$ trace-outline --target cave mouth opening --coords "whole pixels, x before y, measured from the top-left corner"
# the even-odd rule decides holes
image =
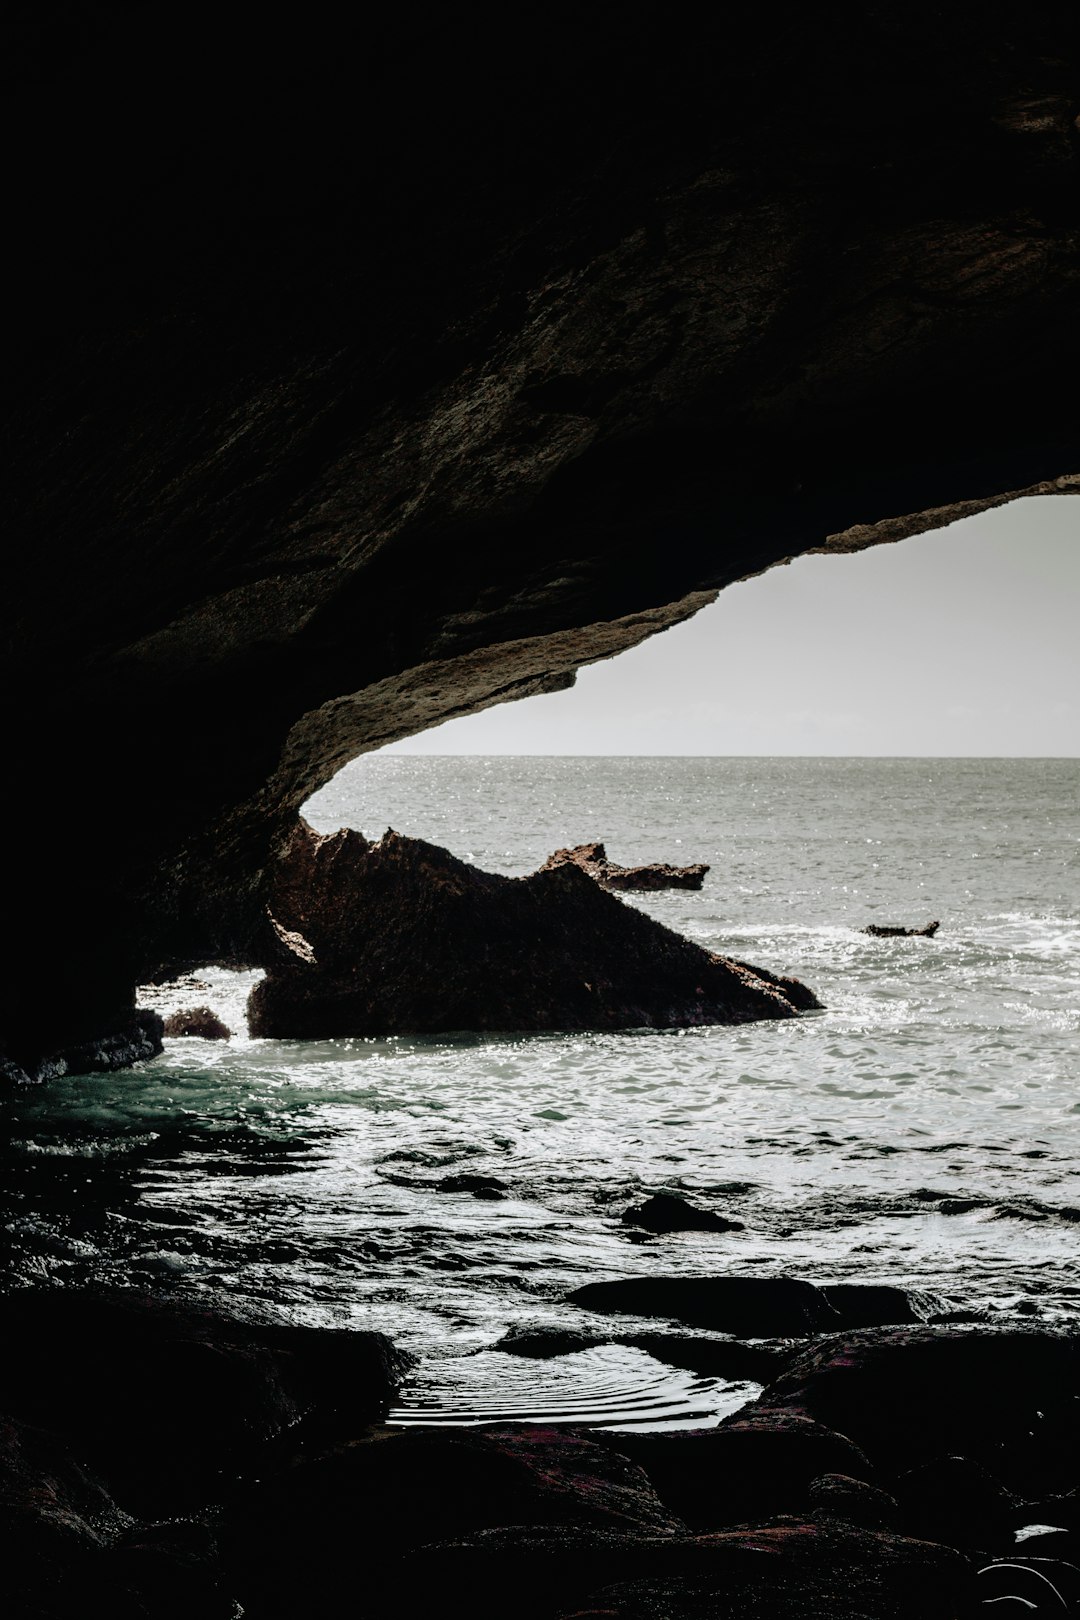
[[[558,849],[602,839],[616,863],[713,863],[718,871],[750,841],[752,816],[768,817],[765,761],[792,758],[1070,757],[1080,753],[1080,718],[1074,696],[1080,684],[1070,607],[1080,593],[1079,501],[1037,496],[977,514],[940,530],[848,555],[810,554],[730,588],[690,620],[626,653],[585,668],[575,689],[521,699],[454,721],[351,762],[304,805],[303,816],[322,835],[353,827],[377,838],[387,826],[434,843],[482,870],[523,877]],[[243,1033],[243,1003],[260,976],[216,967],[140,995],[140,1000],[170,1014],[205,1004],[233,1033]],[[725,787],[711,814],[699,791],[680,819],[678,760],[712,756],[763,762],[739,778],[748,803],[735,805]],[[644,793],[636,760],[666,757],[673,761]],[[646,902],[661,917],[671,912],[669,899]]]

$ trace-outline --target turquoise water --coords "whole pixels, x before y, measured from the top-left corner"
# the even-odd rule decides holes
[[[936,1288],[956,1304],[1076,1319],[1080,1305],[1080,761],[613,758],[369,758],[353,763],[308,806],[318,829],[345,824],[424,836],[493,871],[528,872],[557,846],[601,837],[615,860],[710,861],[704,890],[635,897],[631,902],[710,947],[806,980],[826,1010],[788,1023],[686,1031],[307,1043],[174,1040],[161,1058],[127,1074],[66,1079],[4,1105],[5,1215],[15,1279],[150,1286],[235,1301],[299,1319],[381,1326],[426,1359],[415,1399],[490,1413],[493,1390],[513,1411],[529,1405],[720,1412],[745,1394],[663,1368],[641,1351],[593,1350],[546,1371],[489,1349],[509,1326],[600,1326],[560,1300],[584,1280],[648,1272],[789,1274],[814,1279],[910,1282]],[[680,1190],[746,1223],[743,1232],[636,1240],[617,1216],[644,1191]],[[207,969],[197,986],[167,987],[165,1005],[210,1001],[238,1032],[250,978]],[[499,1178],[508,1190],[500,1202],[435,1189],[438,1178],[465,1170]],[[936,939],[875,940],[857,931],[869,921],[919,924],[941,918]]]

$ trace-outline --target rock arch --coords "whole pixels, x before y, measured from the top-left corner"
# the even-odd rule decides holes
[[[594,11],[375,24],[359,51],[324,24],[255,39],[238,19],[210,33],[169,7],[138,24],[123,7],[35,8],[7,106],[21,148],[8,380],[11,443],[5,576],[6,940],[0,1031],[7,1052],[44,1073],[55,1052],[104,1039],[118,1062],[131,1050],[130,986],[152,971],[250,957],[262,910],[263,874],[305,798],[351,756],[459,713],[570,682],[576,669],[685,618],[727,584],[809,549],[843,550],[898,538],[1026,493],[1066,494],[1079,488],[1080,271],[1077,175],[1080,50],[1072,6],[866,4],[829,24],[804,8],[724,8],[705,23]]]

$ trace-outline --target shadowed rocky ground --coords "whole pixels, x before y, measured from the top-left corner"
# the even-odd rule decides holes
[[[10,1336],[18,1362],[0,1425],[0,1530],[5,1538],[5,1592],[16,1620],[69,1620],[97,1611],[132,1620],[228,1619],[279,1620],[338,1606],[353,1591],[371,1616],[427,1616],[443,1608],[447,1591],[467,1593],[470,1615],[546,1620],[572,1615],[775,1620],[980,1620],[985,1600],[1019,1595],[1040,1613],[1074,1612],[1080,1591],[1076,1473],[1080,1348],[1075,1332],[1025,1328],[877,1327],[822,1336],[810,1318],[791,1324],[779,1374],[759,1398],[714,1429],[632,1433],[527,1424],[399,1429],[380,1421],[407,1363],[381,1335],[244,1322],[131,1294],[109,1298],[26,1292],[12,1301]],[[765,1330],[810,1284],[756,1278],[741,1304],[751,1332]],[[878,1320],[905,1313],[901,1290],[877,1291]],[[65,1378],[77,1342],[81,1380]],[[748,1279],[706,1279],[718,1292]]]

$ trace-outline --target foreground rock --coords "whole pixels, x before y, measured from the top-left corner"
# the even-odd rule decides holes
[[[45,1612],[66,1602],[93,1567],[94,1555],[129,1524],[98,1480],[76,1459],[56,1436],[0,1416],[0,1555],[6,1611],[16,1616]]]
[[[698,1532],[735,1524],[758,1523],[782,1513],[798,1512],[806,1506],[810,1484],[823,1474],[840,1474],[874,1484],[878,1471],[866,1453],[846,1436],[803,1416],[760,1410],[755,1405],[713,1429],[631,1433],[604,1436],[605,1442],[640,1464],[668,1508]]]
[[[563,1526],[668,1536],[686,1528],[662,1503],[646,1474],[631,1460],[587,1434],[528,1425],[507,1425],[478,1430],[469,1428],[381,1430],[293,1466],[253,1486],[236,1501],[227,1518],[231,1558],[240,1588],[276,1613],[312,1612],[319,1599],[330,1602],[356,1577],[356,1537],[360,1530],[370,1551],[364,1570],[365,1581],[382,1592],[388,1613],[422,1613],[401,1606],[399,1558],[417,1547],[503,1525]],[[287,1564],[278,1557],[281,1547],[290,1549]],[[303,1608],[289,1609],[290,1598]]]
[[[136,1295],[106,1297],[62,1292],[11,1295],[4,1303],[7,1406],[21,1420],[50,1428],[85,1449],[118,1503],[142,1514],[176,1511],[213,1498],[223,1479],[242,1470],[271,1442],[311,1417],[341,1433],[381,1416],[409,1362],[382,1334],[242,1321],[195,1308],[175,1306]]]
[[[803,1350],[746,1414],[782,1411],[811,1418],[846,1435],[894,1475],[953,1456],[981,1465],[1001,1487],[1031,1499],[1075,1489],[1080,1448],[1080,1335],[1066,1330],[918,1327],[833,1336]]]
[[[604,843],[597,842],[556,850],[539,869],[546,872],[572,863],[605,888],[626,891],[651,891],[671,889],[699,890],[710,867],[701,863],[678,867],[664,863],[625,867],[608,860]]]
[[[489,1532],[420,1550],[403,1569],[399,1595],[414,1615],[439,1613],[439,1596],[450,1590],[469,1592],[469,1613],[481,1620],[502,1620],[507,1615],[549,1620],[557,1616],[621,1620],[821,1620],[954,1620],[972,1589],[968,1562],[954,1551],[896,1535],[803,1515],[784,1519],[761,1529],[745,1528],[701,1536],[645,1537],[572,1528],[557,1530],[519,1528]]]
[[[514,879],[480,871],[435,846],[389,831],[377,844],[348,829],[322,838],[302,822],[280,863],[269,905],[279,944],[283,933],[303,936],[309,956],[275,950],[249,1000],[249,1025],[255,1036],[310,1038],[466,1030],[547,1030],[673,1027],[785,1018],[820,1004],[804,985],[723,958],[679,936],[601,889],[572,864]]]

